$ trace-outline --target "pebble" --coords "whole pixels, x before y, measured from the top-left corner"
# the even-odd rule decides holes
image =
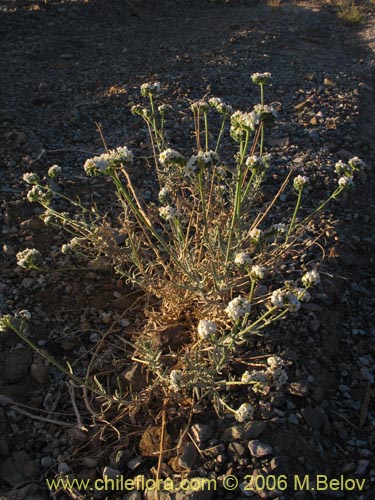
[[[65,474],[69,474],[71,472],[71,468],[70,467],[67,463],[63,462],[59,464],[57,469],[58,471],[58,473],[65,475]]]
[[[113,468],[109,466],[105,466],[102,474],[104,480],[106,478],[115,480],[121,476],[121,472],[117,469]]]
[[[272,447],[257,440],[252,440],[248,443],[248,447],[252,456],[258,458],[266,456],[271,454],[272,452]]]
[[[2,248],[5,255],[8,256],[14,256],[16,253],[15,248],[13,246],[6,244],[4,244]]]
[[[41,465],[44,469],[48,469],[53,466],[54,462],[53,458],[49,456],[46,456],[41,458]]]
[[[186,442],[183,446],[182,452],[179,458],[179,464],[182,468],[187,469],[191,469],[193,466],[196,460],[197,456],[197,452],[196,448],[193,443],[189,441],[190,442]]]
[[[370,461],[368,460],[359,460],[356,468],[354,474],[357,475],[364,475],[370,463]]]
[[[33,278],[29,278],[27,277],[23,279],[21,283],[21,286],[28,289],[29,288],[31,288],[34,284],[35,280]]]
[[[225,442],[229,442],[234,440],[249,439],[253,439],[261,435],[265,430],[267,426],[266,422],[262,421],[252,421],[241,425],[237,425],[227,428],[221,436],[221,440]]]
[[[191,432],[193,437],[197,443],[201,443],[202,442],[207,441],[212,437],[213,433],[213,431],[212,426],[204,424],[199,423],[195,423],[191,428]]]

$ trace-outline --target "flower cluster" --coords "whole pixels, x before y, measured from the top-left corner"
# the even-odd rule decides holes
[[[254,413],[254,407],[249,403],[244,403],[236,410],[235,415],[235,419],[239,422],[243,423],[252,418]]]
[[[200,100],[191,104],[191,109],[193,112],[197,112],[198,111],[204,113],[206,113],[209,109],[209,104],[204,100]]]
[[[261,120],[266,120],[268,121],[273,119],[277,117],[278,114],[276,109],[272,106],[270,105],[266,105],[258,104],[254,106],[254,112],[259,116]]]
[[[339,186],[345,189],[347,188],[351,188],[354,184],[353,179],[353,177],[341,176],[338,181]]]
[[[161,204],[165,205],[169,205],[171,202],[171,194],[169,190],[165,187],[163,187],[160,191],[158,195],[158,199]]]
[[[271,81],[271,73],[267,72],[263,72],[265,73],[255,73],[251,75],[252,82],[255,84],[262,85],[266,85],[270,83]]]
[[[228,305],[225,311],[230,318],[234,321],[238,321],[242,317],[243,317],[248,313],[250,313],[251,308],[251,304],[247,300],[241,296],[238,296],[231,301]]]
[[[40,264],[42,259],[40,252],[34,248],[30,249],[28,248],[16,254],[17,264],[21,267],[25,269],[38,269],[38,264]]]
[[[23,173],[23,180],[28,184],[39,184],[40,180],[40,179],[38,175],[39,174],[27,172],[29,173]]]
[[[267,364],[269,365],[266,370],[253,370],[244,372],[241,378],[241,382],[245,384],[251,384],[254,392],[263,394],[267,394],[272,386],[278,391],[288,380],[288,376],[284,368],[285,364],[284,360],[277,356],[272,356],[267,359]]]
[[[237,111],[231,115],[231,125],[230,132],[231,136],[235,141],[239,142],[244,139],[247,132],[255,131],[256,127],[260,122],[260,115],[254,111],[250,112],[245,112]]]
[[[220,98],[213,97],[209,99],[209,105],[213,108],[219,113],[224,115],[228,115],[233,113],[233,109],[232,106],[228,105],[221,100]]]
[[[145,83],[141,85],[140,90],[141,88],[141,95],[144,96],[155,95],[159,93],[161,89],[161,87],[160,82],[153,82],[155,83],[148,82],[150,83]]]
[[[361,171],[365,169],[366,165],[364,161],[357,157],[353,157],[346,163],[341,160],[338,161],[335,165],[335,171],[340,175],[351,177],[354,173],[356,171]]]
[[[74,237],[69,243],[65,244],[63,244],[61,248],[61,252],[64,254],[69,254],[73,253],[78,249],[81,247],[83,241],[84,241],[82,238]]]
[[[11,324],[12,320],[12,317],[9,315],[5,315],[1,317],[0,318],[0,332],[4,332],[8,329]]]
[[[54,179],[60,176],[62,172],[62,170],[60,166],[55,164],[56,165],[53,165],[49,168],[47,173],[50,178]]]
[[[272,230],[278,233],[282,234],[286,233],[287,229],[287,225],[284,223],[277,223],[272,225]]]
[[[246,162],[246,166],[249,167],[250,171],[255,174],[258,175],[262,173],[268,168],[269,162],[269,156],[267,155],[261,156],[263,157],[256,155],[252,155],[247,158]]]
[[[126,146],[122,146],[115,149],[89,159],[87,159],[84,165],[84,169],[87,175],[93,176],[101,174],[111,174],[116,167],[121,164],[130,165],[133,161],[133,154]]]
[[[295,177],[293,183],[294,189],[297,191],[301,191],[304,187],[309,181],[309,178],[306,176],[299,175]]]
[[[266,272],[266,268],[263,266],[258,265],[254,265],[251,267],[250,274],[251,278],[257,280],[264,279]]]
[[[312,270],[307,272],[303,275],[302,280],[303,285],[307,288],[316,285],[320,283],[320,277],[319,273],[315,270]]]
[[[164,220],[169,221],[175,219],[179,216],[179,212],[173,207],[171,205],[167,205],[160,208],[159,209],[159,214]]]
[[[216,165],[219,161],[219,155],[215,151],[209,150],[211,151],[199,151],[197,155],[191,156],[186,165],[185,170],[185,176],[190,176],[207,168]]]
[[[28,192],[27,195],[27,200],[30,202],[38,202],[44,205],[49,205],[50,203],[53,198],[53,192],[49,190],[45,190],[40,186],[35,184]]]
[[[261,238],[263,233],[261,229],[255,228],[254,228],[249,232],[249,236],[253,243],[258,243]]]
[[[241,253],[236,254],[234,261],[234,262],[237,266],[242,267],[250,265],[252,263],[252,259],[249,254],[245,252],[241,252]]]
[[[183,165],[186,161],[183,155],[182,155],[178,152],[177,151],[170,148],[161,153],[159,156],[159,160],[162,165],[174,164],[177,165]]]
[[[276,289],[272,294],[270,299],[272,306],[279,308],[287,307],[290,312],[296,312],[301,308],[301,304],[297,297],[294,293],[289,290],[281,289]]]
[[[209,337],[217,332],[217,324],[209,320],[200,320],[198,326],[198,331],[199,337],[203,340]]]

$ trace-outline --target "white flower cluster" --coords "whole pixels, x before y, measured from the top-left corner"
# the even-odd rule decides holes
[[[260,115],[254,111],[250,112],[245,112],[237,111],[231,115],[231,125],[230,132],[231,136],[234,140],[238,142],[242,140],[245,136],[246,132],[251,131],[255,131],[257,126],[260,122]]]
[[[245,252],[241,252],[241,253],[236,254],[234,261],[235,264],[240,267],[249,265],[252,263],[252,259],[249,254]]]
[[[366,163],[361,159],[357,157],[352,157],[348,162],[349,166],[354,170],[364,170],[366,167]]]
[[[255,228],[249,232],[249,236],[253,242],[257,242],[261,239],[263,232],[261,229]]]
[[[200,100],[191,104],[191,109],[193,112],[197,112],[198,111],[204,113],[206,113],[209,109],[209,104],[204,100]]]
[[[170,109],[170,106],[169,106],[165,104],[162,104],[158,106],[158,110],[161,115],[165,115]]]
[[[220,98],[213,97],[208,100],[209,104],[212,108],[216,109],[217,112],[224,115],[228,115],[233,113],[233,109],[232,106],[228,105],[221,100]]]
[[[267,394],[272,386],[278,391],[288,380],[288,376],[284,368],[285,364],[284,360],[277,356],[272,356],[267,359],[268,368],[265,370],[253,370],[244,372],[240,381],[246,384],[251,384],[254,392],[263,394]]]
[[[243,317],[248,313],[250,313],[251,308],[251,304],[247,300],[241,296],[239,296],[230,301],[225,311],[230,318],[234,321],[238,321],[242,317]]]
[[[243,423],[252,418],[254,414],[254,407],[249,403],[244,403],[236,410],[235,415],[235,419],[239,422]]]
[[[82,238],[74,237],[69,243],[65,244],[63,244],[61,248],[61,252],[64,254],[70,254],[72,253],[81,247],[83,240]]]
[[[315,270],[312,270],[305,273],[302,278],[302,282],[304,286],[308,288],[309,287],[316,285],[320,283],[320,277],[319,273]]]
[[[86,174],[91,176],[98,175],[101,173],[106,174],[111,173],[114,168],[120,164],[124,164],[129,165],[133,162],[134,157],[132,152],[125,146],[123,146],[102,154],[86,160],[84,167]]]
[[[36,267],[41,261],[41,253],[37,250],[35,248],[29,249],[28,248],[16,254],[17,264],[21,267],[25,269]]]
[[[182,372],[179,370],[173,370],[170,372],[170,376],[169,379],[171,388],[176,392],[178,392],[179,391],[181,387],[182,377]]]
[[[37,184],[40,182],[40,178],[39,177],[36,173],[32,173],[28,172],[23,174],[23,180],[28,184]]]
[[[52,165],[48,170],[48,176],[53,179],[58,177],[61,175],[62,171],[61,167],[60,166],[55,164],[56,165]]]
[[[266,271],[266,268],[263,266],[258,265],[254,265],[251,267],[250,274],[251,278],[258,280],[264,279]]]
[[[159,160],[162,165],[173,164],[175,164],[180,165],[185,163],[185,157],[175,150],[168,148],[168,149],[162,152],[159,157]]]
[[[247,158],[246,162],[246,166],[249,167],[250,171],[258,175],[262,173],[268,168],[269,156],[267,155],[261,156],[263,157],[256,155],[252,155]]]
[[[209,337],[217,332],[217,324],[209,320],[200,320],[198,326],[198,331],[199,337],[203,340],[209,338]]]
[[[272,225],[272,230],[276,231],[278,233],[282,234],[286,233],[287,229],[287,225],[284,223],[277,223]]]
[[[173,220],[179,216],[179,212],[173,207],[171,205],[167,205],[160,208],[159,209],[159,215],[164,219],[167,221]]]
[[[141,95],[144,96],[155,95],[159,93],[161,89],[161,87],[160,82],[149,82],[141,85],[140,90],[141,88]]]
[[[361,171],[365,169],[366,168],[366,164],[364,161],[357,157],[353,157],[346,163],[341,160],[338,161],[335,165],[335,171],[340,175],[351,177],[355,171]]]
[[[215,151],[209,150],[211,151],[199,151],[197,155],[191,156],[186,165],[185,170],[185,176],[190,176],[206,168],[216,165],[219,161],[219,155]]]
[[[169,190],[165,187],[163,187],[160,191],[158,195],[158,199],[160,203],[164,205],[168,205],[171,201],[171,194]]]
[[[296,295],[289,290],[281,289],[276,289],[272,294],[270,300],[272,305],[278,308],[287,307],[290,312],[296,312],[301,308],[301,304]]]
[[[252,82],[255,84],[262,85],[264,85],[269,84],[271,81],[271,73],[267,72],[261,73],[259,73],[258,72],[251,75]]]
[[[297,191],[301,191],[305,185],[306,184],[309,182],[309,178],[306,176],[299,175],[295,177],[293,183],[294,189]]]
[[[27,320],[27,321],[31,319],[31,314],[28,310],[24,309],[25,310],[20,310],[17,315],[18,316],[22,319]]]
[[[12,317],[9,315],[5,315],[1,317],[0,318],[0,332],[4,332],[8,329],[11,324],[12,320]]]
[[[49,205],[53,197],[53,195],[52,191],[47,190],[43,190],[43,188],[38,185],[33,185],[33,187],[28,191],[27,196],[27,200],[30,202],[38,202],[45,205]]]
[[[339,178],[338,183],[340,187],[345,188],[350,188],[354,185],[353,178],[354,177],[343,176]]]
[[[277,111],[273,106],[269,105],[266,105],[258,104],[254,106],[254,112],[262,119],[276,118],[278,115]]]

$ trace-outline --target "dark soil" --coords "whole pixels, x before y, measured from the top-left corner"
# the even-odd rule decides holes
[[[265,475],[324,474],[333,479],[341,476],[366,479],[364,491],[296,491],[291,480],[287,492],[257,492],[261,498],[339,498],[372,500],[375,496],[374,430],[375,424],[374,389],[375,364],[374,285],[375,218],[374,187],[374,20],[370,14],[365,26],[347,27],[338,20],[332,9],[313,2],[284,3],[278,8],[259,3],[163,2],[86,2],[0,0],[1,74],[0,131],[3,252],[0,257],[0,314],[9,314],[26,307],[32,314],[28,335],[60,362],[69,361],[77,371],[88,364],[95,349],[104,367],[111,363],[110,350],[101,352],[100,338],[118,334],[130,339],[142,309],[134,305],[135,294],[104,265],[78,271],[68,269],[58,250],[67,237],[45,227],[39,220],[40,210],[26,201],[22,173],[36,171],[42,175],[54,162],[64,167],[64,190],[90,199],[95,191],[105,207],[106,182],[88,182],[81,167],[85,159],[103,148],[96,126],[98,122],[110,147],[126,144],[141,151],[145,130],[130,114],[130,106],[139,101],[139,86],[146,81],[161,81],[166,102],[173,104],[176,116],[186,111],[185,99],[198,99],[208,92],[242,110],[257,102],[257,90],[249,80],[252,72],[272,71],[273,81],[268,100],[282,103],[281,119],[267,146],[282,165],[293,165],[315,178],[321,194],[326,192],[336,160],[359,156],[369,165],[365,178],[343,201],[335,203],[324,217],[331,227],[321,242],[325,249],[320,269],[324,279],[315,298],[297,317],[275,331],[273,339],[251,346],[253,354],[281,353],[289,362],[289,385],[258,410],[259,429],[234,429],[236,422],[230,417],[220,420],[213,411],[203,407],[194,413],[191,424],[209,424],[212,432],[199,443],[200,453],[185,441],[185,467],[171,455],[166,458],[165,473],[218,478],[234,473],[240,480],[256,471]],[[105,466],[126,476],[151,473],[160,440],[161,405],[150,398],[143,428],[135,418],[133,428],[119,440],[109,429],[98,438],[102,423],[90,415],[78,387],[72,399],[63,376],[9,332],[0,336],[0,499],[105,498],[98,493],[48,492],[44,479],[59,472],[92,479],[102,477]],[[37,247],[50,262],[52,271],[27,273],[16,267],[15,253],[27,246]],[[188,413],[171,417],[165,440],[172,449],[188,421]],[[142,390],[146,383],[143,371],[120,362],[122,377]],[[156,187],[148,172],[133,171],[134,179],[146,198],[152,198]],[[247,444],[256,437],[272,446],[272,454],[262,459],[250,457]],[[230,493],[221,488],[213,496],[205,492],[159,498],[242,498],[240,489]],[[177,127],[169,131],[171,144],[177,145],[190,139]],[[77,430],[72,400],[76,401],[88,433]],[[143,498],[116,492],[107,498]],[[132,471],[129,460],[139,457],[140,468]],[[167,330],[160,333],[161,342],[170,342]],[[313,105],[295,107],[311,96]],[[71,429],[55,424],[51,420],[73,424]],[[126,351],[114,336],[113,346]],[[118,318],[129,310],[124,324]],[[46,417],[49,423],[32,417]],[[149,491],[143,497],[154,498]]]

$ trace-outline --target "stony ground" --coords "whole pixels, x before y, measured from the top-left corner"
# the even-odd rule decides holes
[[[28,334],[37,344],[61,361],[68,360],[78,372],[86,367],[102,336],[113,335],[113,346],[119,347],[117,335],[125,335],[140,313],[132,304],[131,291],[105,268],[76,271],[71,260],[58,251],[67,236],[45,228],[38,217],[41,211],[25,201],[26,187],[21,179],[24,172],[36,171],[41,174],[55,162],[64,168],[64,190],[105,202],[106,184],[92,184],[83,176],[82,163],[92,153],[103,149],[95,124],[99,122],[110,147],[125,144],[142,150],[143,131],[130,114],[130,105],[138,101],[139,84],[158,79],[176,112],[184,113],[183,99],[197,99],[208,92],[243,110],[258,100],[248,75],[258,71],[272,71],[273,81],[269,100],[280,102],[281,113],[267,147],[275,157],[275,170],[294,166],[314,179],[318,198],[327,191],[335,161],[359,155],[370,166],[360,184],[324,216],[330,227],[323,239],[325,251],[320,268],[323,278],[318,293],[293,322],[281,325],[269,340],[248,345],[253,356],[276,352],[288,361],[289,383],[283,391],[271,395],[259,408],[255,423],[236,426],[232,416],[219,421],[214,412],[199,410],[193,415],[191,434],[200,451],[187,440],[178,459],[165,466],[164,474],[185,474],[222,479],[229,473],[243,478],[248,474],[325,474],[331,478],[342,476],[366,479],[364,492],[317,491],[258,492],[262,498],[339,498],[372,500],[375,496],[374,429],[374,295],[375,205],[373,197],[374,180],[374,20],[370,17],[364,27],[345,27],[329,8],[311,2],[287,3],[275,9],[256,2],[223,4],[193,3],[187,7],[173,2],[153,2],[148,10],[143,2],[82,2],[1,0],[0,5],[0,34],[3,48],[0,58],[2,90],[0,109],[1,150],[2,238],[0,304],[1,314],[27,308],[32,314]],[[0,493],[4,499],[91,498],[89,494],[61,491],[52,496],[45,487],[45,478],[60,472],[88,478],[102,477],[104,469],[131,477],[136,464],[145,475],[156,464],[151,458],[153,437],[134,427],[131,438],[117,442],[115,436],[103,434],[102,442],[94,439],[97,421],[88,434],[77,431],[74,401],[88,427],[93,422],[78,388],[72,397],[63,376],[9,333],[0,336]],[[49,271],[27,273],[16,267],[15,253],[29,245],[40,249],[49,264]],[[147,172],[132,172],[146,199],[154,199],[155,184]],[[232,493],[220,489],[214,497],[232,499],[247,495],[239,489]],[[123,378],[134,384],[138,376],[132,366],[123,366]],[[169,130],[172,145],[186,139],[178,128]],[[113,494],[109,498],[141,498],[141,493]],[[207,492],[170,498],[213,498]],[[262,452],[253,444],[259,438]]]

